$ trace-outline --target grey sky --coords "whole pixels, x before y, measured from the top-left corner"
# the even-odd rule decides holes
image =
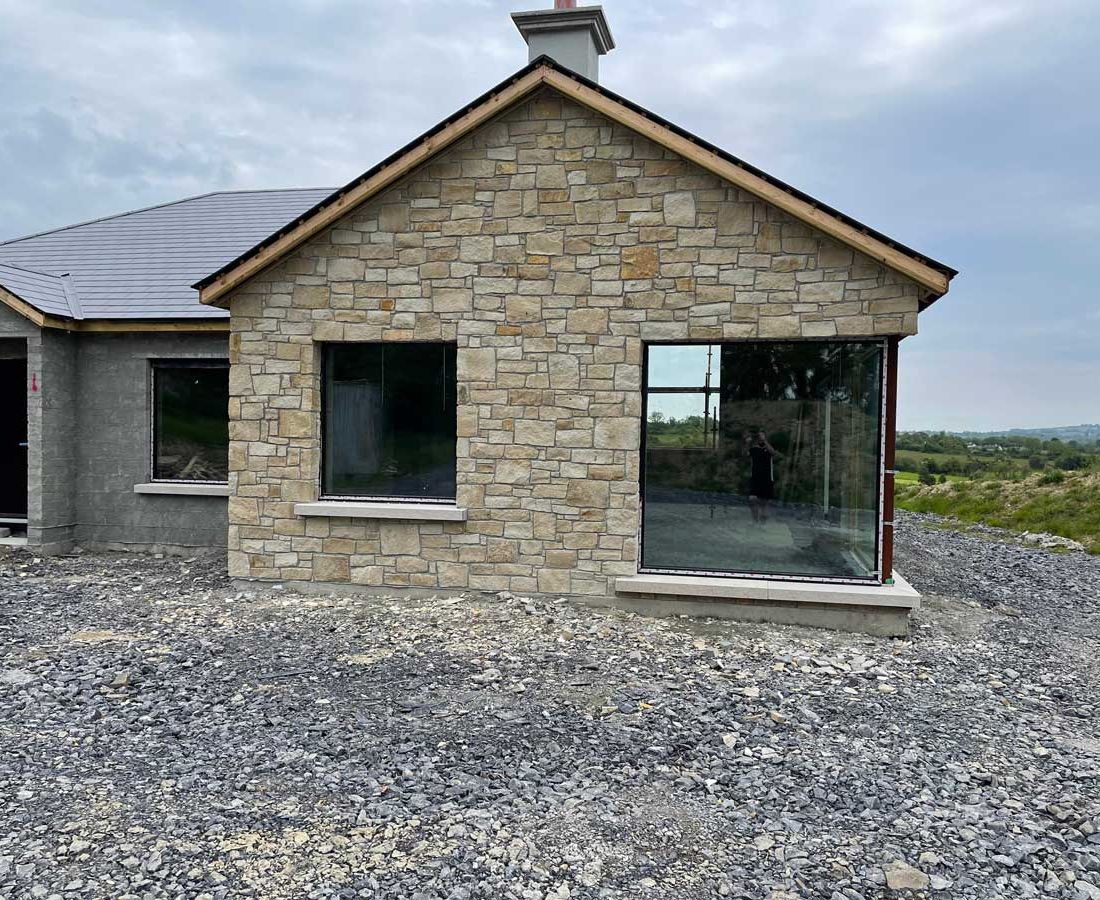
[[[983,428],[1100,421],[1100,301],[1093,276],[1100,259],[1100,107],[1095,96],[1100,80],[1100,3],[1091,0],[669,0],[605,0],[618,48],[603,61],[602,83],[865,222],[962,270],[950,294],[921,318],[921,334],[902,343],[901,427]],[[0,0],[0,239],[214,189],[336,185],[347,181],[525,63],[527,49],[507,16],[513,9],[550,7],[550,0],[326,0],[150,3],[121,0]]]

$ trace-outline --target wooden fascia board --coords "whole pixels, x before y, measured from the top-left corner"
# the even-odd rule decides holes
[[[241,283],[274,263],[356,207],[391,185],[447,147],[521,99],[547,81],[548,67],[540,66],[458,118],[309,218],[200,290],[200,299],[203,304],[218,305],[216,301]]]
[[[77,327],[69,329],[81,332],[144,332],[195,333],[228,333],[230,329],[229,319],[209,320],[194,320],[196,321],[181,320],[169,322],[162,322],[139,320],[83,320],[71,323]]]
[[[546,69],[544,77],[545,82],[563,94],[648,138],[729,182],[741,188],[892,269],[905,275],[939,295],[947,293],[949,282],[948,276],[776,186],[756,175],[587,86],[552,69]]]
[[[0,302],[39,327],[55,327],[51,322],[61,322],[35,308],[2,286],[0,286]]]
[[[41,328],[45,328],[84,333],[164,332],[177,333],[228,333],[230,327],[228,319],[162,322],[141,320],[79,320],[51,316],[35,308],[0,285],[0,302]]]

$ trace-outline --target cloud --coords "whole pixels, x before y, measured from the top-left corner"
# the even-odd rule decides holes
[[[606,85],[894,237],[962,269],[951,293],[921,319],[921,335],[903,344],[917,374],[902,399],[904,414],[928,423],[997,414],[1046,420],[1052,397],[1072,396],[1083,409],[1073,420],[1100,418],[1076,386],[1096,343],[1091,265],[1100,233],[1100,178],[1094,160],[1100,134],[1094,94],[1100,75],[1100,5],[1091,0],[892,0],[727,0],[604,0],[618,48],[601,65]],[[298,0],[273,7],[265,0],[197,0],[184,4],[152,4],[135,0],[0,0],[5,52],[0,57],[0,173],[0,239],[219,188],[337,185],[351,179],[525,63],[527,51],[508,16],[513,7],[548,7],[551,0]],[[1013,384],[1002,406],[965,394],[929,372],[934,367],[1000,397]],[[1020,358],[1035,363],[1024,381]]]
[[[952,354],[941,354],[927,347],[919,349],[908,340],[902,343],[899,365],[900,378],[898,427],[904,430],[990,430],[1013,427],[1035,427],[1100,421],[1100,402],[1095,387],[1100,381],[1100,359],[1064,362],[1054,365],[1038,350],[1033,357],[1014,357],[1008,366],[1000,354],[975,348],[965,359]]]

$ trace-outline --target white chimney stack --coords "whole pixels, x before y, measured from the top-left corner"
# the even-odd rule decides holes
[[[601,6],[576,7],[576,0],[556,0],[554,9],[512,13],[512,18],[529,48],[529,61],[545,55],[592,81],[598,81],[599,57],[613,49],[615,44]]]

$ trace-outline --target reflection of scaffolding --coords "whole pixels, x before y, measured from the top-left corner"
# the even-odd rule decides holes
[[[647,386],[647,395],[672,395],[699,394],[703,400],[702,419],[702,438],[699,443],[683,444],[683,448],[702,449],[717,449],[719,440],[719,403],[712,403],[712,397],[720,396],[721,388],[713,384],[712,377],[714,345],[707,345],[707,365],[703,385]],[[693,434],[693,440],[698,440]]]
[[[719,391],[712,388],[711,377],[714,345],[707,345],[707,367],[705,375],[704,396],[704,413],[703,446],[707,448],[716,448],[719,422],[717,405],[712,408],[710,402],[711,394]]]

